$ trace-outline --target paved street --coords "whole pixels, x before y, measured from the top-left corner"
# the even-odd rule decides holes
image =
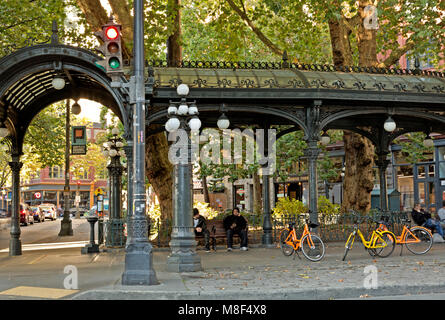
[[[72,225],[74,233],[73,236],[59,237],[58,235],[60,228],[61,219],[60,218],[54,221],[46,220],[42,223],[35,222],[34,225],[20,226],[21,230],[21,239],[22,245],[64,242],[81,241],[85,241],[89,240],[89,225],[86,219],[72,219]],[[0,250],[8,248],[10,239],[9,228],[4,230],[0,230]]]
[[[358,243],[348,255],[348,261],[342,262],[343,243],[328,243],[326,255],[322,261],[315,263],[306,260],[284,256],[278,248],[269,249],[254,247],[246,252],[235,250],[229,254],[222,247],[216,252],[207,253],[198,249],[204,271],[191,273],[173,273],[165,271],[169,250],[154,250],[153,257],[154,267],[160,285],[145,287],[124,287],[119,284],[124,267],[124,250],[109,250],[99,254],[81,255],[80,247],[68,248],[48,249],[44,247],[38,250],[24,251],[22,256],[9,257],[7,252],[0,253],[0,299],[93,299],[178,299],[190,299],[194,300],[209,299],[262,299],[266,300],[281,299],[372,299],[379,296],[390,297],[436,293],[445,293],[445,281],[442,276],[445,271],[445,244],[435,244],[430,252],[423,256],[414,256],[405,249],[400,257],[400,247],[396,248],[392,256],[386,259],[372,258]],[[366,266],[375,266],[377,271],[377,289],[364,290],[364,283],[367,275],[364,271]],[[71,272],[64,273],[65,266],[74,266],[78,273],[78,285],[76,290],[66,290],[64,284]],[[48,226],[58,227],[59,222],[45,222],[42,226],[36,225],[22,233],[24,241],[29,238],[37,241],[38,237],[27,235],[28,230],[38,233],[40,227],[43,234],[49,232]],[[75,235],[71,242],[77,242],[85,226],[79,221],[73,220],[75,228]],[[45,234],[40,238],[51,243],[62,240]],[[3,229],[0,233],[2,239],[7,238],[9,233]]]

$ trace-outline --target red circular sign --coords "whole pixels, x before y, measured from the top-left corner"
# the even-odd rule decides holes
[[[34,195],[34,196],[36,199],[40,199],[41,197],[41,193],[40,192],[36,192]]]

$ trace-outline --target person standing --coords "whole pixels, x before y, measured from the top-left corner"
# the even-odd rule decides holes
[[[206,252],[210,252],[210,233],[208,229],[207,230],[206,220],[204,217],[199,214],[199,210],[196,208],[194,208],[193,211],[194,231],[196,236],[204,236]]]
[[[243,251],[247,251],[248,249],[247,221],[244,217],[240,215],[240,212],[238,208],[234,208],[231,215],[227,216],[223,221],[224,227],[227,233],[227,251],[232,251],[233,239],[233,235],[237,233],[240,237],[241,241],[240,249]]]

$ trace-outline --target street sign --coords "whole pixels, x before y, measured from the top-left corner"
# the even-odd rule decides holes
[[[72,145],[86,145],[87,140],[86,133],[86,126],[72,126]]]
[[[34,196],[36,199],[40,199],[41,197],[41,193],[40,192],[36,192],[34,195]]]
[[[104,189],[98,188],[97,188],[94,193],[95,193],[96,196],[98,196],[99,194],[102,195],[106,193],[102,190]]]
[[[74,155],[85,155],[87,153],[87,149],[86,145],[72,145],[71,154]]]

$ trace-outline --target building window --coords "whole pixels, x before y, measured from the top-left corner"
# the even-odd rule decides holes
[[[57,166],[53,166],[49,168],[49,178],[56,179],[64,178],[63,177],[63,169],[61,167]]]

